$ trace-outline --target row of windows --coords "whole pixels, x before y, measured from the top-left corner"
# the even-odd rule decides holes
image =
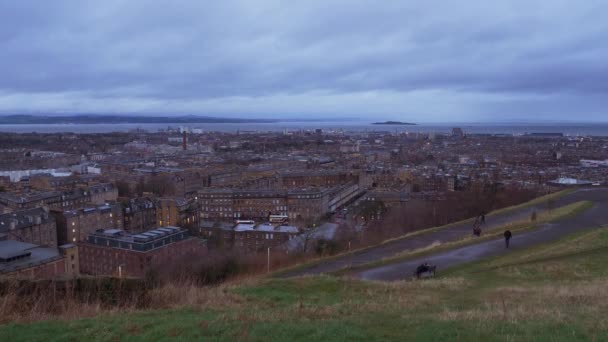
[[[274,197],[281,197],[283,196],[272,195],[268,195],[266,196],[258,194],[235,194],[234,196],[218,195],[210,195],[203,198],[217,198],[221,201],[229,201],[235,198],[251,197],[255,198]],[[305,199],[316,198],[320,198],[324,195],[320,194],[315,194],[311,195],[299,195],[291,196],[289,197]],[[205,201],[206,203],[210,201]],[[272,200],[275,201],[279,201],[277,200]]]
[[[259,209],[261,208],[248,207],[242,208],[244,207],[239,207],[238,209],[234,209],[231,207],[202,207],[203,211],[209,212],[217,212],[238,210],[247,211],[253,211],[262,210],[266,211],[269,210],[280,211],[284,211],[288,210],[286,206],[276,206],[278,207],[270,208],[265,208]]]

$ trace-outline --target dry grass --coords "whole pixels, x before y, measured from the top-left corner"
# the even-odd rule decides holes
[[[260,280],[250,277],[243,277],[221,285],[200,287],[190,282],[167,283],[159,287],[148,289],[138,289],[136,292],[116,295],[119,291],[115,290],[108,296],[117,296],[109,301],[104,296],[108,293],[97,293],[93,290],[83,296],[70,291],[61,291],[56,287],[45,283],[40,286],[26,282],[28,290],[24,292],[23,283],[17,281],[5,283],[4,294],[0,296],[0,324],[12,322],[28,322],[52,319],[59,320],[71,320],[89,317],[93,317],[103,314],[133,313],[149,310],[177,309],[186,307],[204,310],[217,310],[229,308],[238,308],[244,304],[243,298],[233,293],[232,289],[238,286],[253,286]]]
[[[85,303],[72,299],[66,298],[59,302],[47,297],[39,297],[30,299],[28,303],[24,303],[24,299],[14,294],[8,294],[0,298],[0,324],[12,322],[27,322],[61,318],[59,319],[69,320],[87,317],[93,317],[102,313],[109,313],[126,312],[130,311],[124,308],[120,310],[104,308],[100,303]]]

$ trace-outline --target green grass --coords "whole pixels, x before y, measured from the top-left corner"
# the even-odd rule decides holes
[[[422,234],[426,234],[451,228],[452,227],[464,224],[470,224],[474,222],[475,218],[471,218],[459,221],[440,226],[420,230],[412,232],[393,238],[385,240],[378,244],[361,248],[327,257],[318,258],[272,272],[272,276],[278,277],[286,273],[305,269],[318,264],[345,257],[352,254],[358,253],[397,241],[414,237]],[[490,213],[485,217],[490,218],[499,215],[505,214],[551,201],[556,200],[575,191],[577,189],[566,189],[561,191],[548,194],[534,199],[528,202],[513,206],[500,209]]]
[[[552,210],[538,213],[536,222],[531,222],[527,220],[516,221],[484,231],[481,237],[466,236],[460,239],[438,244],[434,244],[423,248],[413,250],[409,250],[394,256],[352,267],[345,268],[331,273],[337,275],[344,275],[393,263],[405,261],[444,251],[458,248],[502,237],[505,230],[509,230],[515,234],[536,229],[542,224],[562,220],[566,218],[578,215],[591,208],[594,204],[589,201],[580,201]]]
[[[577,190],[576,188],[570,188],[542,196],[541,196],[530,201],[521,204],[500,209],[492,212],[490,215],[495,215],[508,213],[517,210],[541,204],[548,202],[552,200],[556,200],[560,198]]]
[[[599,277],[608,277],[608,228],[600,228],[593,231],[573,235],[554,243],[539,246],[519,252],[499,257],[491,258],[457,267],[447,270],[444,276],[455,276],[503,278],[508,278],[514,280],[538,280],[551,282],[558,279],[573,280],[587,280]]]
[[[574,235],[559,241],[460,266],[446,271],[439,278],[420,281],[388,283],[359,281],[346,278],[326,276],[291,279],[260,279],[246,285],[225,287],[220,291],[213,292],[217,303],[173,310],[109,315],[72,321],[45,321],[28,324],[10,324],[0,327],[0,341],[79,341],[86,340],[109,341],[203,340],[224,341],[244,340],[253,341],[415,341],[603,341],[608,340],[608,263],[608,229],[601,228]]]

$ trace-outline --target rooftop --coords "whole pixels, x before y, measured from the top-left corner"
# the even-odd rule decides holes
[[[0,232],[5,232],[9,230],[15,229],[19,229],[35,225],[49,222],[55,220],[42,208],[35,208],[31,209],[21,210],[13,213],[9,213],[0,215]]]
[[[0,273],[8,273],[46,263],[55,260],[60,259],[61,257],[57,249],[53,248],[41,247],[34,244],[11,240],[0,241]]]
[[[172,243],[187,239],[189,236],[187,231],[181,228],[172,226],[167,226],[143,232],[136,234],[132,234],[120,229],[115,229],[99,230],[89,236],[87,240],[88,244],[112,248],[117,248],[126,249],[143,252],[154,249],[159,248]]]

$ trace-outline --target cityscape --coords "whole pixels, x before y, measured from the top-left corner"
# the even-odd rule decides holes
[[[363,132],[325,131],[321,129],[262,133],[253,132],[221,133],[207,132],[182,126],[157,132],[136,131],[110,134],[3,134],[0,167],[0,225],[6,257],[1,269],[4,276],[26,275],[30,279],[84,275],[143,278],[152,269],[211,254],[230,253],[237,259],[249,255],[272,253],[278,265],[248,265],[257,268],[283,266],[313,255],[335,254],[374,241],[425,228],[444,225],[571,187],[602,187],[608,183],[608,137],[567,137],[560,133],[532,133],[520,136],[500,134],[470,134],[456,126],[450,134],[420,133],[393,133],[383,130]],[[399,228],[392,227],[398,215],[418,216],[417,220],[399,219]],[[427,215],[428,208],[435,208],[431,217]],[[46,141],[43,150],[38,141]]]
[[[461,1],[345,0],[272,1],[117,0],[45,1],[0,1],[0,295],[0,341],[279,341],[504,341],[608,341],[608,47],[608,2],[552,0]]]

